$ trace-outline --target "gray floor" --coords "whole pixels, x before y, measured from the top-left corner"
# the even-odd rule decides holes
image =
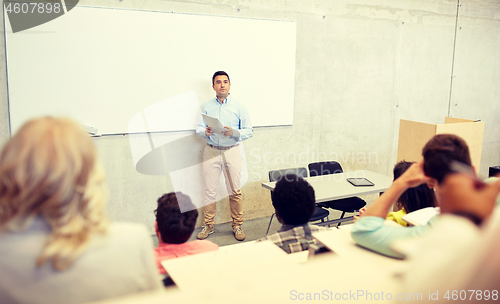
[[[243,222],[242,228],[245,233],[246,237],[244,241],[239,241],[235,239],[234,234],[231,227],[231,223],[215,224],[215,231],[213,234],[209,235],[207,239],[219,245],[219,246],[223,246],[252,241],[256,240],[265,236],[270,219],[270,217],[261,218],[247,221]],[[269,231],[269,233],[273,233],[277,231],[282,225],[273,216],[273,221]],[[202,227],[195,229],[189,241],[195,240],[197,239],[197,235],[202,229]],[[154,242],[156,247],[158,242],[156,235],[153,236]]]
[[[245,233],[246,237],[244,241],[239,241],[234,238],[234,234],[231,227],[231,223],[227,223],[215,225],[215,232],[208,237],[209,240],[221,246],[230,245],[243,242],[253,241],[261,238],[265,236],[270,219],[270,217],[260,218],[243,222],[242,228]],[[273,221],[269,230],[269,234],[274,233],[280,229],[281,225],[275,217],[273,217]],[[335,219],[340,217],[341,213],[332,209],[330,212],[330,219]],[[195,240],[197,235],[201,230],[203,228],[197,228],[189,240]],[[351,214],[347,214],[344,216],[351,216]]]
[[[221,246],[229,245],[256,240],[265,236],[266,232],[270,219],[270,217],[261,218],[247,221],[243,222],[242,228],[246,236],[245,240],[241,241],[236,240],[231,226],[231,223],[227,223],[215,225],[215,231],[213,234],[209,235],[207,239]],[[273,233],[280,229],[281,225],[274,216],[272,224],[270,228],[269,233]],[[201,230],[203,228],[197,228],[189,240],[195,240],[197,235]]]
[[[244,241],[239,241],[234,238],[234,234],[231,227],[231,223],[215,224],[215,233],[209,235],[207,239],[221,246],[223,246],[252,241],[256,240],[265,236],[270,219],[270,217],[260,218],[243,222],[242,228],[245,233],[246,237]],[[281,225],[275,217],[273,217],[273,221],[269,230],[269,234],[274,233],[280,229]],[[340,218],[341,212],[330,209],[330,220]],[[189,241],[196,240],[198,234],[202,229],[201,227],[195,229]],[[157,246],[158,242],[156,235],[154,235],[153,238],[155,247]],[[345,217],[351,216],[354,214],[346,213]],[[343,224],[350,224],[353,222],[347,222]]]

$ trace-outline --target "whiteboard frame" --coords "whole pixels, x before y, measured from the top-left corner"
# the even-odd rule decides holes
[[[215,95],[211,87],[211,75],[217,70],[225,70],[231,76],[231,94],[246,106],[255,127],[293,125],[296,47],[296,21],[247,18],[85,6],[78,5],[67,14],[34,28],[13,34],[4,11],[11,134],[15,132],[24,122],[33,117],[48,115],[71,117],[85,125],[97,128],[99,134],[107,135],[135,133],[127,128],[130,119],[145,109],[163,101],[194,90],[200,105]],[[187,115],[171,115],[178,118],[179,130],[191,130],[195,128],[196,121],[190,121],[193,113]],[[168,56],[164,41],[168,33],[176,45],[182,43],[194,46],[172,49]],[[167,22],[184,28],[180,33],[173,27],[159,26]],[[133,18],[133,26],[124,27]],[[167,127],[154,131],[170,131]],[[149,33],[143,28],[154,28]],[[134,38],[132,42],[125,41]]]

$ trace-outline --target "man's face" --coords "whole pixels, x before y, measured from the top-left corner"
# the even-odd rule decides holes
[[[219,75],[215,77],[213,87],[216,93],[216,96],[220,99],[224,99],[228,96],[230,88],[230,83],[228,77],[225,75]]]

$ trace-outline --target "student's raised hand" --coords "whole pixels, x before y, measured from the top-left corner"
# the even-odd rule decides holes
[[[449,174],[437,188],[436,186],[436,193],[438,194],[441,211],[443,213],[466,212],[477,216],[482,219],[486,218],[492,213],[495,206],[497,197],[500,192],[500,180],[497,181],[491,184],[487,184],[478,180],[462,174]]]
[[[424,175],[423,166],[424,162],[420,160],[420,162],[412,164],[396,181],[401,182],[399,183],[404,183],[406,187],[411,188],[416,187],[424,183],[430,182],[432,180],[428,177]]]

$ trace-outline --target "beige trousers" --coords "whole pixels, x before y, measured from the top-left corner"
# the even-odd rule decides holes
[[[243,220],[242,196],[240,186],[242,163],[242,158],[239,145],[226,150],[221,150],[207,145],[203,154],[203,167],[205,182],[204,209],[203,207],[204,224],[213,226],[215,222],[214,218],[216,214],[216,199],[218,190],[221,171],[224,175],[230,202],[230,210],[232,219],[232,227],[242,226]]]

